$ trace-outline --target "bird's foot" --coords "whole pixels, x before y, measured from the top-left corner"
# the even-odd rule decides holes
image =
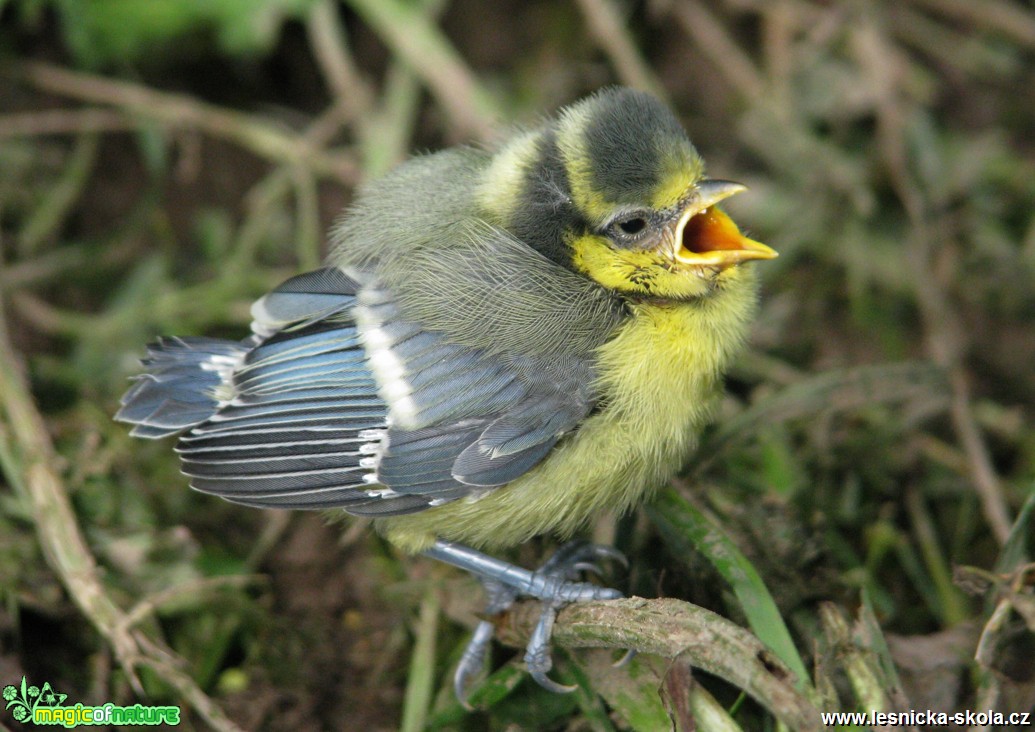
[[[533,597],[543,602],[543,611],[526,647],[524,659],[530,674],[536,682],[548,690],[560,693],[573,691],[575,687],[559,684],[547,676],[553,665],[550,649],[552,629],[558,610],[572,602],[617,599],[623,596],[618,590],[578,581],[584,571],[600,576],[599,561],[614,560],[626,566],[627,562],[621,553],[610,547],[579,542],[572,542],[562,547],[538,570],[531,572],[456,544],[440,541],[426,554],[472,572],[481,579],[488,595],[486,615],[495,615],[509,608],[519,596]],[[454,676],[454,689],[458,698],[467,707],[465,691],[469,680],[481,673],[484,659],[494,633],[494,626],[489,620],[482,620],[463,653]]]
[[[576,581],[582,573],[587,572],[599,576],[603,575],[597,562],[607,559],[616,561],[627,568],[628,562],[622,553],[612,547],[581,542],[569,542],[558,550],[536,573],[559,579],[563,584],[553,596],[538,597],[543,603],[543,610],[526,647],[524,659],[529,672],[533,679],[543,687],[556,693],[571,693],[576,687],[558,683],[547,676],[553,665],[550,649],[550,641],[553,626],[558,610],[570,602],[621,598],[622,594],[617,590]],[[565,599],[565,594],[573,592],[578,596],[572,599]]]
[[[453,679],[455,696],[466,709],[471,709],[466,697],[466,690],[469,680],[476,678],[483,669],[485,659],[495,631],[495,625],[489,620],[480,620],[458,663]],[[517,595],[511,588],[496,581],[481,579],[488,599],[484,613],[487,616],[495,615],[508,609],[515,602]]]

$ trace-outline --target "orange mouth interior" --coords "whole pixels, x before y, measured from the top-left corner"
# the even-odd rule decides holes
[[[692,254],[703,254],[708,252],[744,250],[745,239],[734,222],[727,215],[713,205],[686,221],[682,234],[681,248]]]

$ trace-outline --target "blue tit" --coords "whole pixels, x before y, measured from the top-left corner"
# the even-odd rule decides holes
[[[475,573],[488,589],[490,612],[502,610],[521,594],[544,599],[545,611],[525,655],[531,674],[548,689],[564,689],[550,678],[549,632],[556,608],[565,602],[620,597],[616,591],[579,581],[579,568],[612,554],[603,547],[572,544],[537,571],[524,570],[483,553],[517,545],[543,533],[568,538],[603,511],[618,514],[644,500],[683,466],[721,388],[722,373],[743,341],[756,306],[757,282],[750,262],[776,257],[774,250],[743,235],[717,204],[745,187],[705,176],[705,165],[672,112],[648,94],[616,87],[579,101],[533,128],[519,131],[493,150],[461,147],[415,158],[362,189],[335,229],[327,267],[291,278],[253,305],[253,335],[238,342],[195,337],[163,339],[149,347],[146,369],[124,397],[117,419],[133,424],[133,435],[155,439],[180,433],[177,450],[194,489],[249,506],[292,509],[333,509],[373,518],[376,529],[406,552],[427,554]],[[481,624],[454,678],[459,695],[480,664],[493,626]]]

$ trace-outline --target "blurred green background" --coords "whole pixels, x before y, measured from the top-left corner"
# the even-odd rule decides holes
[[[646,730],[676,728],[767,730],[796,726],[785,700],[742,688],[735,675],[684,672],[697,656],[660,661],[645,654],[617,674],[592,653],[558,650],[558,677],[582,686],[576,695],[551,696],[521,678],[513,649],[497,647],[493,677],[469,715],[453,701],[448,681],[480,601],[475,583],[424,560],[401,557],[361,524],[239,508],[189,491],[170,444],[132,440],[111,418],[146,343],[160,333],[242,337],[252,299],[323,257],[326,232],[359,183],[413,154],[463,142],[490,144],[507,130],[605,85],[620,83],[656,92],[676,110],[714,175],[750,185],[728,208],[740,225],[782,254],[763,268],[763,302],[750,347],[728,379],[729,392],[694,462],[651,508],[594,530],[629,554],[631,567],[611,580],[630,594],[687,599],[749,629],[790,667],[800,710],[1031,710],[1035,704],[1035,508],[1035,9],[1021,0],[655,0],[651,2],[499,0],[0,0],[0,685],[48,681],[73,703],[180,704],[185,728]],[[513,557],[532,566],[550,550],[545,540]]]

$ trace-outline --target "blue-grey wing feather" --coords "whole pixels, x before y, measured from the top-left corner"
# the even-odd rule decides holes
[[[290,278],[255,303],[252,308],[253,330],[262,335],[270,335],[286,328],[301,328],[317,321],[329,318],[351,307],[358,284],[337,267],[327,267]]]
[[[381,359],[390,362],[392,368],[382,369],[380,380],[391,405],[393,421],[378,467],[378,480],[400,492],[422,491],[422,481],[444,481],[450,478],[462,485],[477,488],[500,486],[520,476],[540,462],[564,433],[575,428],[593,407],[592,375],[588,360],[576,359],[562,369],[526,355],[505,356],[483,349],[451,343],[438,333],[429,340],[409,335],[410,330],[399,325],[409,321],[388,292],[371,281],[358,297],[358,319],[368,338],[368,354],[376,366]],[[404,394],[406,399],[392,402],[390,395]]]
[[[118,418],[135,424],[134,433],[153,438],[186,430],[176,448],[194,488],[248,505],[291,508],[342,508],[354,514],[377,516],[414,512],[512,481],[538,464],[565,433],[575,428],[593,407],[592,374],[586,358],[554,365],[523,355],[511,356],[456,343],[403,315],[391,293],[369,277],[350,277],[334,267],[291,278],[253,306],[255,335],[237,344],[211,339],[165,339],[151,348],[147,364],[151,369],[128,391]]]

